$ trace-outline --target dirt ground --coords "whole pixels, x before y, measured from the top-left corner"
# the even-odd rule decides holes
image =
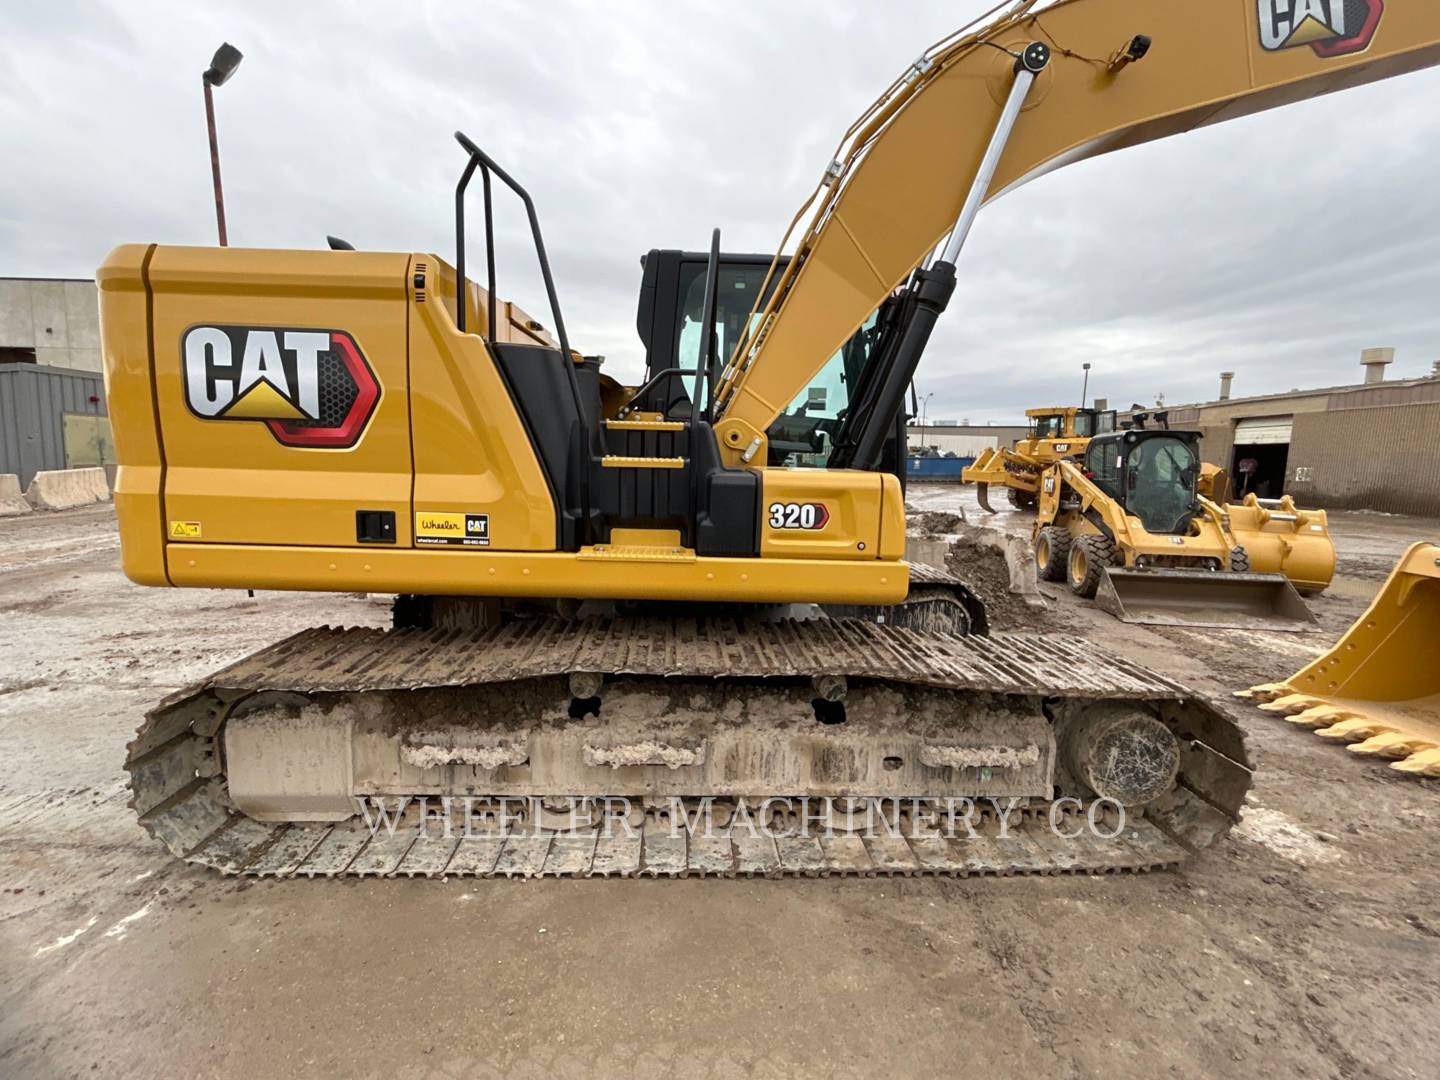
[[[1334,515],[1341,577],[1314,605],[1325,632],[1295,635],[1130,628],[1058,594],[1037,627],[1078,631],[1214,696],[1245,726],[1258,773],[1244,827],[1179,872],[1125,877],[976,880],[616,881],[242,881],[178,865],[131,820],[122,771],[125,744],[149,703],[206,672],[305,625],[384,623],[387,610],[358,597],[146,590],[125,581],[110,507],[0,520],[0,1076],[756,1077],[908,1075],[1286,1077],[1432,1077],[1440,1052],[1435,1002],[1440,999],[1440,784],[1412,780],[1227,698],[1230,690],[1284,675],[1324,648],[1356,617],[1409,541],[1440,538],[1440,522],[1373,515]],[[912,489],[910,500],[923,510],[980,516],[961,488]],[[1002,527],[1026,529],[1020,515],[1000,514]]]

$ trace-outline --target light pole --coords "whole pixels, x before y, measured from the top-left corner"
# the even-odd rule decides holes
[[[1088,362],[1084,362],[1082,366],[1084,373],[1084,379],[1082,387],[1082,391],[1081,408],[1084,409],[1088,395],[1088,375],[1092,365]]]
[[[920,418],[920,426],[926,426],[926,419],[928,408],[928,401],[934,396],[934,392],[930,392],[923,396],[921,403]]]
[[[244,56],[240,51],[227,43],[222,43],[213,56],[210,67],[204,72],[202,78],[207,121],[218,229],[219,246],[227,246],[227,239],[213,102],[212,87],[223,85],[233,74]]]

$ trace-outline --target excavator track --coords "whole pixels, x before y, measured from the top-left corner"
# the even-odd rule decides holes
[[[1220,712],[1171,681],[1070,637],[1030,635],[970,639],[848,619],[777,622],[632,618],[586,624],[533,618],[482,631],[313,628],[270,646],[169,697],[150,713],[128,750],[132,805],[143,827],[181,859],[229,874],[258,876],[581,877],[980,875],[1135,872],[1174,867],[1227,832],[1238,816],[1251,776],[1240,729]],[[225,729],[261,704],[279,702],[298,716],[356,701],[389,712],[431,708],[430,702],[483,701],[491,713],[571,698],[576,673],[600,673],[624,709],[626,691],[662,694],[678,686],[715,714],[746,693],[761,702],[804,699],[825,680],[850,685],[852,697],[944,694],[955,715],[1014,707],[1057,714],[1080,707],[1138,708],[1164,723],[1177,738],[1179,769],[1170,791],[1127,814],[1118,832],[1113,808],[1097,819],[1094,790],[1061,806],[1048,797],[976,799],[978,828],[939,836],[904,826],[946,801],[917,795],[916,781],[866,802],[878,808],[879,830],[823,831],[806,825],[804,790],[740,791],[741,801],[784,800],[785,810],[800,806],[799,824],[696,833],[675,820],[695,800],[636,799],[632,817],[555,830],[545,824],[538,797],[524,793],[529,763],[516,782],[500,783],[507,767],[449,766],[470,780],[444,797],[416,788],[413,798],[392,800],[395,815],[378,827],[358,801],[353,816],[337,822],[261,821],[239,809],[228,790]],[[468,827],[506,799],[537,811],[514,815],[521,827],[497,831]],[[1087,815],[1110,825],[1108,837],[1083,828]],[[451,830],[453,806],[465,804],[464,829]],[[920,769],[921,776],[952,776],[964,768]],[[573,792],[578,804],[605,794],[589,788]],[[603,732],[626,718],[608,713]],[[616,778],[642,770],[617,768]]]

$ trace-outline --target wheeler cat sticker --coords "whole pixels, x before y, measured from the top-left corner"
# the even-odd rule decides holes
[[[1272,52],[1309,45],[1319,57],[1328,58],[1362,52],[1371,44],[1384,11],[1385,0],[1258,0],[1260,42],[1264,50]]]
[[[415,516],[415,544],[420,545],[449,545],[473,547],[488,547],[490,542],[488,513],[417,512]]]
[[[291,447],[345,449],[355,446],[379,402],[381,387],[354,338],[345,331],[258,326],[196,325],[184,332],[181,346],[186,404],[192,413],[207,420],[264,422],[278,442]]]

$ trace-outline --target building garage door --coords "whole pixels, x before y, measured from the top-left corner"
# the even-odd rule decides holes
[[[1238,422],[1233,440],[1234,445],[1274,445],[1290,443],[1293,424],[1293,416],[1242,419]]]
[[[1230,466],[1233,489],[1239,497],[1253,493],[1262,498],[1278,498],[1284,493],[1287,474],[1288,456],[1293,424],[1293,416],[1249,418],[1238,421],[1234,435]]]

